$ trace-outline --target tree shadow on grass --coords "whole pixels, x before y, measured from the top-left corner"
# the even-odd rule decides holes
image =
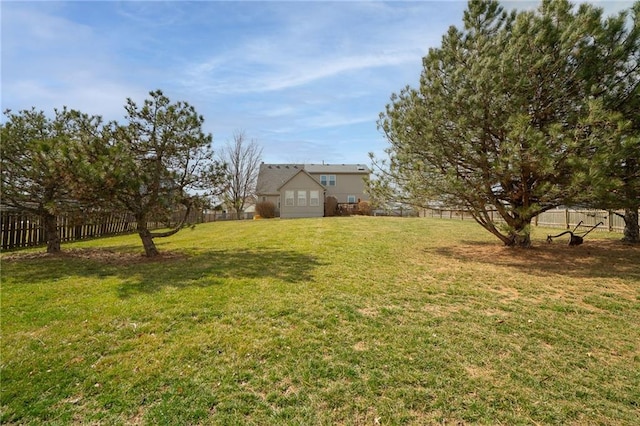
[[[136,275],[126,279],[119,288],[119,296],[123,298],[129,297],[138,293],[154,293],[166,287],[180,288],[191,287],[205,287],[222,284],[226,279],[273,279],[292,284],[313,281],[312,270],[320,264],[316,259],[311,256],[291,251],[266,249],[256,250],[221,250],[154,263],[149,262],[141,265],[135,269]]]
[[[461,245],[437,248],[433,250],[439,255],[473,262],[518,269],[522,272],[540,276],[563,275],[582,278],[618,278],[629,280],[640,281],[640,246],[625,244],[619,241],[609,240],[591,240],[580,246],[570,247],[565,244],[554,243],[550,244],[542,243],[526,249],[505,247],[491,242],[463,241]]]
[[[207,287],[221,284],[227,279],[253,279],[268,278],[292,284],[313,281],[312,271],[320,264],[317,259],[311,256],[293,251],[268,249],[236,250],[216,250],[192,255],[177,251],[163,252],[157,258],[148,258],[137,253],[110,249],[79,249],[52,256],[44,254],[3,259],[4,262],[24,264],[11,269],[12,278],[24,284],[54,283],[58,280],[72,276],[93,277],[100,279],[115,277],[123,281],[118,287],[118,297],[126,298],[139,294],[155,293],[165,288]]]

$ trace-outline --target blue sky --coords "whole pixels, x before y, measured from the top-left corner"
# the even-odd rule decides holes
[[[205,131],[213,134],[215,150],[231,140],[235,131],[243,131],[263,148],[263,161],[273,163],[369,163],[367,152],[381,155],[387,144],[375,124],[391,95],[407,85],[418,85],[422,59],[430,47],[438,47],[449,25],[460,26],[466,4],[465,0],[400,2],[248,1],[213,2],[141,1],[1,2],[2,44],[1,106],[15,111],[35,107],[48,113],[63,106],[121,121],[127,96],[141,104],[150,90],[161,89],[172,101],[189,101],[205,119]],[[609,12],[630,6],[632,2],[594,2]],[[503,3],[509,7],[534,7],[538,2]]]

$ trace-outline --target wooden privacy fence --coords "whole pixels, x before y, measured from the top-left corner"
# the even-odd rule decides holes
[[[539,215],[532,220],[532,225],[536,226],[554,228],[572,229],[581,222],[583,226],[593,226],[600,222],[604,223],[593,231],[623,232],[625,224],[623,218],[615,214],[611,211],[601,210],[584,210],[568,209],[566,208],[549,210]],[[471,212],[462,210],[434,209],[423,209],[420,215],[424,217],[435,217],[460,220],[473,220]],[[491,218],[496,223],[504,221],[495,210],[489,213]],[[623,210],[616,213],[623,214]]]
[[[91,218],[75,215],[58,215],[57,220],[57,228],[62,242],[67,242],[91,238],[131,233],[137,231],[137,225],[133,215],[126,213],[113,213]],[[43,224],[41,218],[33,214],[12,210],[2,210],[0,214],[0,224],[1,246],[2,250],[39,246],[46,243]],[[222,219],[197,211],[191,213],[188,219],[188,223],[200,223]],[[172,219],[171,223],[159,222],[148,222],[149,229],[157,229],[166,227],[178,223],[181,214],[177,211]]]
[[[57,228],[61,241],[65,242],[110,235],[114,235],[133,232],[138,228],[132,216],[127,214],[110,214],[101,216],[99,220],[83,221],[71,215],[58,215],[57,220]],[[1,211],[0,216],[1,226],[0,226],[2,251],[17,248],[38,246],[46,243],[43,223],[39,216],[17,211]]]

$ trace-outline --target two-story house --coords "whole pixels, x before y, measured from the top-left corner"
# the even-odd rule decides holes
[[[264,164],[260,165],[256,193],[258,202],[268,201],[273,203],[281,218],[318,217],[324,216],[325,199],[331,196],[336,198],[338,203],[355,203],[369,199],[364,191],[364,177],[369,176],[370,172],[368,167],[358,164]]]

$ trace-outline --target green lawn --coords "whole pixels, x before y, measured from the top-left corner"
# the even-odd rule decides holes
[[[534,229],[534,249],[507,249],[475,223],[448,220],[356,217],[340,218],[222,222],[199,225],[157,242],[163,258],[150,261],[141,256],[142,248],[136,235],[63,245],[63,256],[45,256],[42,249],[2,254],[1,305],[1,424],[167,424],[272,425],[522,424],[635,425],[640,417],[640,248],[618,244],[619,235],[592,232],[581,247],[566,247],[566,240],[545,244],[546,230]]]

